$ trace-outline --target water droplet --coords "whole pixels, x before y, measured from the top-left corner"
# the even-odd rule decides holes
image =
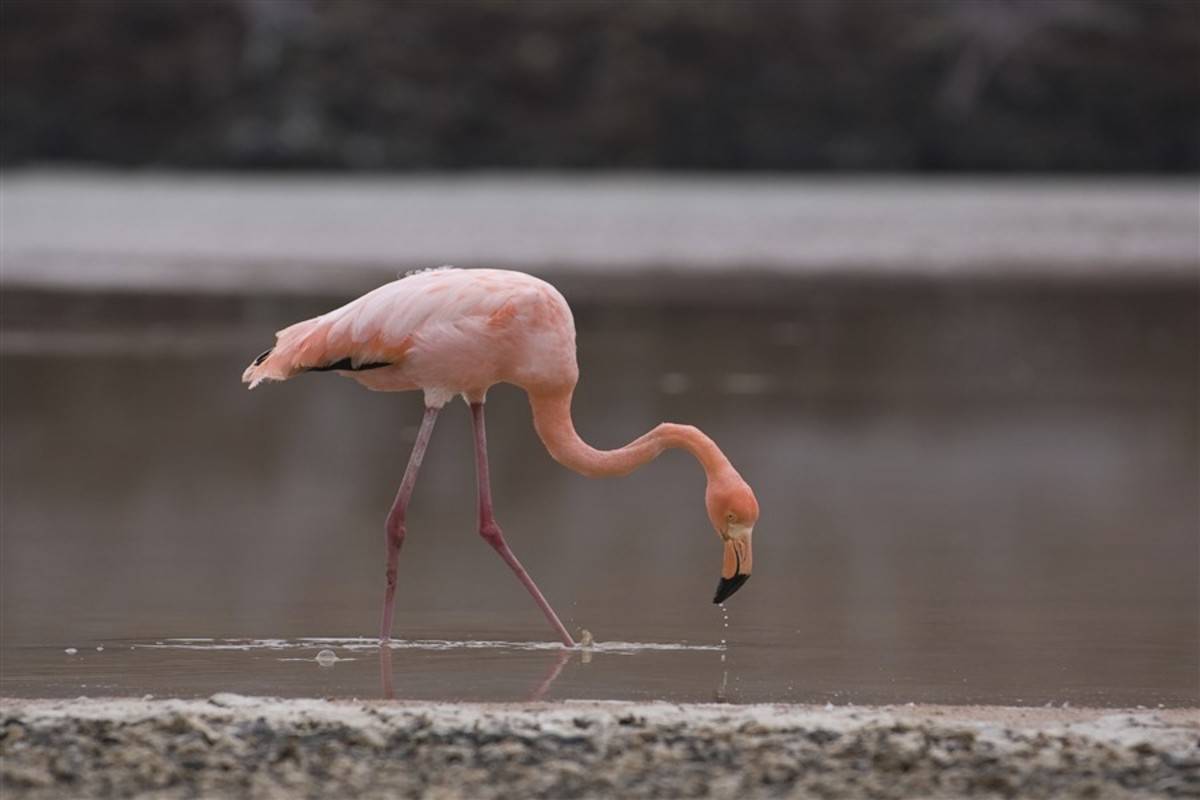
[[[319,665],[323,667],[330,667],[339,660],[336,654],[333,650],[323,649],[316,656],[316,660]]]
[[[99,645],[94,649],[98,652],[102,652],[104,651],[104,647],[103,645]]]
[[[65,654],[72,655],[77,654],[78,650],[73,647],[69,647],[64,650]]]

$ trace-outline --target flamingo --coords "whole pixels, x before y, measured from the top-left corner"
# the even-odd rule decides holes
[[[565,299],[550,283],[519,271],[441,267],[407,274],[325,314],[279,330],[274,346],[255,358],[242,375],[251,390],[264,381],[282,381],[307,372],[336,372],[376,391],[424,391],[424,413],[405,472],[385,524],[386,568],[379,640],[386,643],[390,637],[400,549],[406,536],[406,513],[438,413],[455,395],[465,398],[473,419],[478,501],[478,531],[524,585],[565,647],[575,644],[561,620],[509,546],[494,515],[489,476],[484,407],[488,388],[502,382],[517,385],[528,394],[535,430],[551,456],[563,466],[589,477],[624,476],[671,448],[683,448],[698,461],[706,476],[705,504],[708,517],[723,543],[723,563],[713,603],[722,603],[746,582],[752,571],[752,531],[760,513],[754,493],[713,440],[694,426],[664,422],[620,449],[599,451],[578,436],[571,418],[572,397],[579,377],[573,316]]]

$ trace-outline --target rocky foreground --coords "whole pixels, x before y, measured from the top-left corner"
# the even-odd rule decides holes
[[[217,695],[206,701],[152,700],[2,700],[0,786],[6,799],[63,797],[436,797],[440,798],[755,797],[1075,797],[1088,798],[1200,796],[1200,712],[1188,710],[1133,711],[999,708],[754,706],[585,703],[513,705],[334,702]]]

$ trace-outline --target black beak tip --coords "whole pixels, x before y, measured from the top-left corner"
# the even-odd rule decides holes
[[[718,585],[713,601],[714,604],[719,604],[723,602],[735,593],[749,578],[750,574],[735,574],[734,578],[721,578]]]

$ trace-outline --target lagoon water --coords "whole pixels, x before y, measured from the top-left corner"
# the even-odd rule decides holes
[[[524,590],[475,532],[469,416],[459,403],[441,416],[418,484],[401,561],[394,648],[384,667],[395,697],[442,700],[612,699],[747,702],[1194,705],[1200,702],[1200,611],[1197,479],[1197,295],[1173,289],[980,286],[954,288],[822,286],[702,307],[575,302],[582,372],[576,426],[596,446],[617,447],[663,420],[695,423],[717,439],[759,494],[754,577],[728,602],[728,624],[712,600],[721,548],[704,515],[702,474],[684,453],[671,453],[626,479],[593,481],[563,470],[540,447],[520,391],[498,386],[488,404],[494,493],[508,540],[572,631],[591,630],[599,647],[563,655]],[[1,351],[3,417],[0,694],[10,696],[142,695],[196,697],[220,691],[289,696],[376,697],[385,691],[375,633],[383,578],[382,526],[420,417],[419,396],[373,394],[333,375],[311,375],[248,393],[237,379],[280,326],[345,299],[101,297],[16,292],[6,296]]]

